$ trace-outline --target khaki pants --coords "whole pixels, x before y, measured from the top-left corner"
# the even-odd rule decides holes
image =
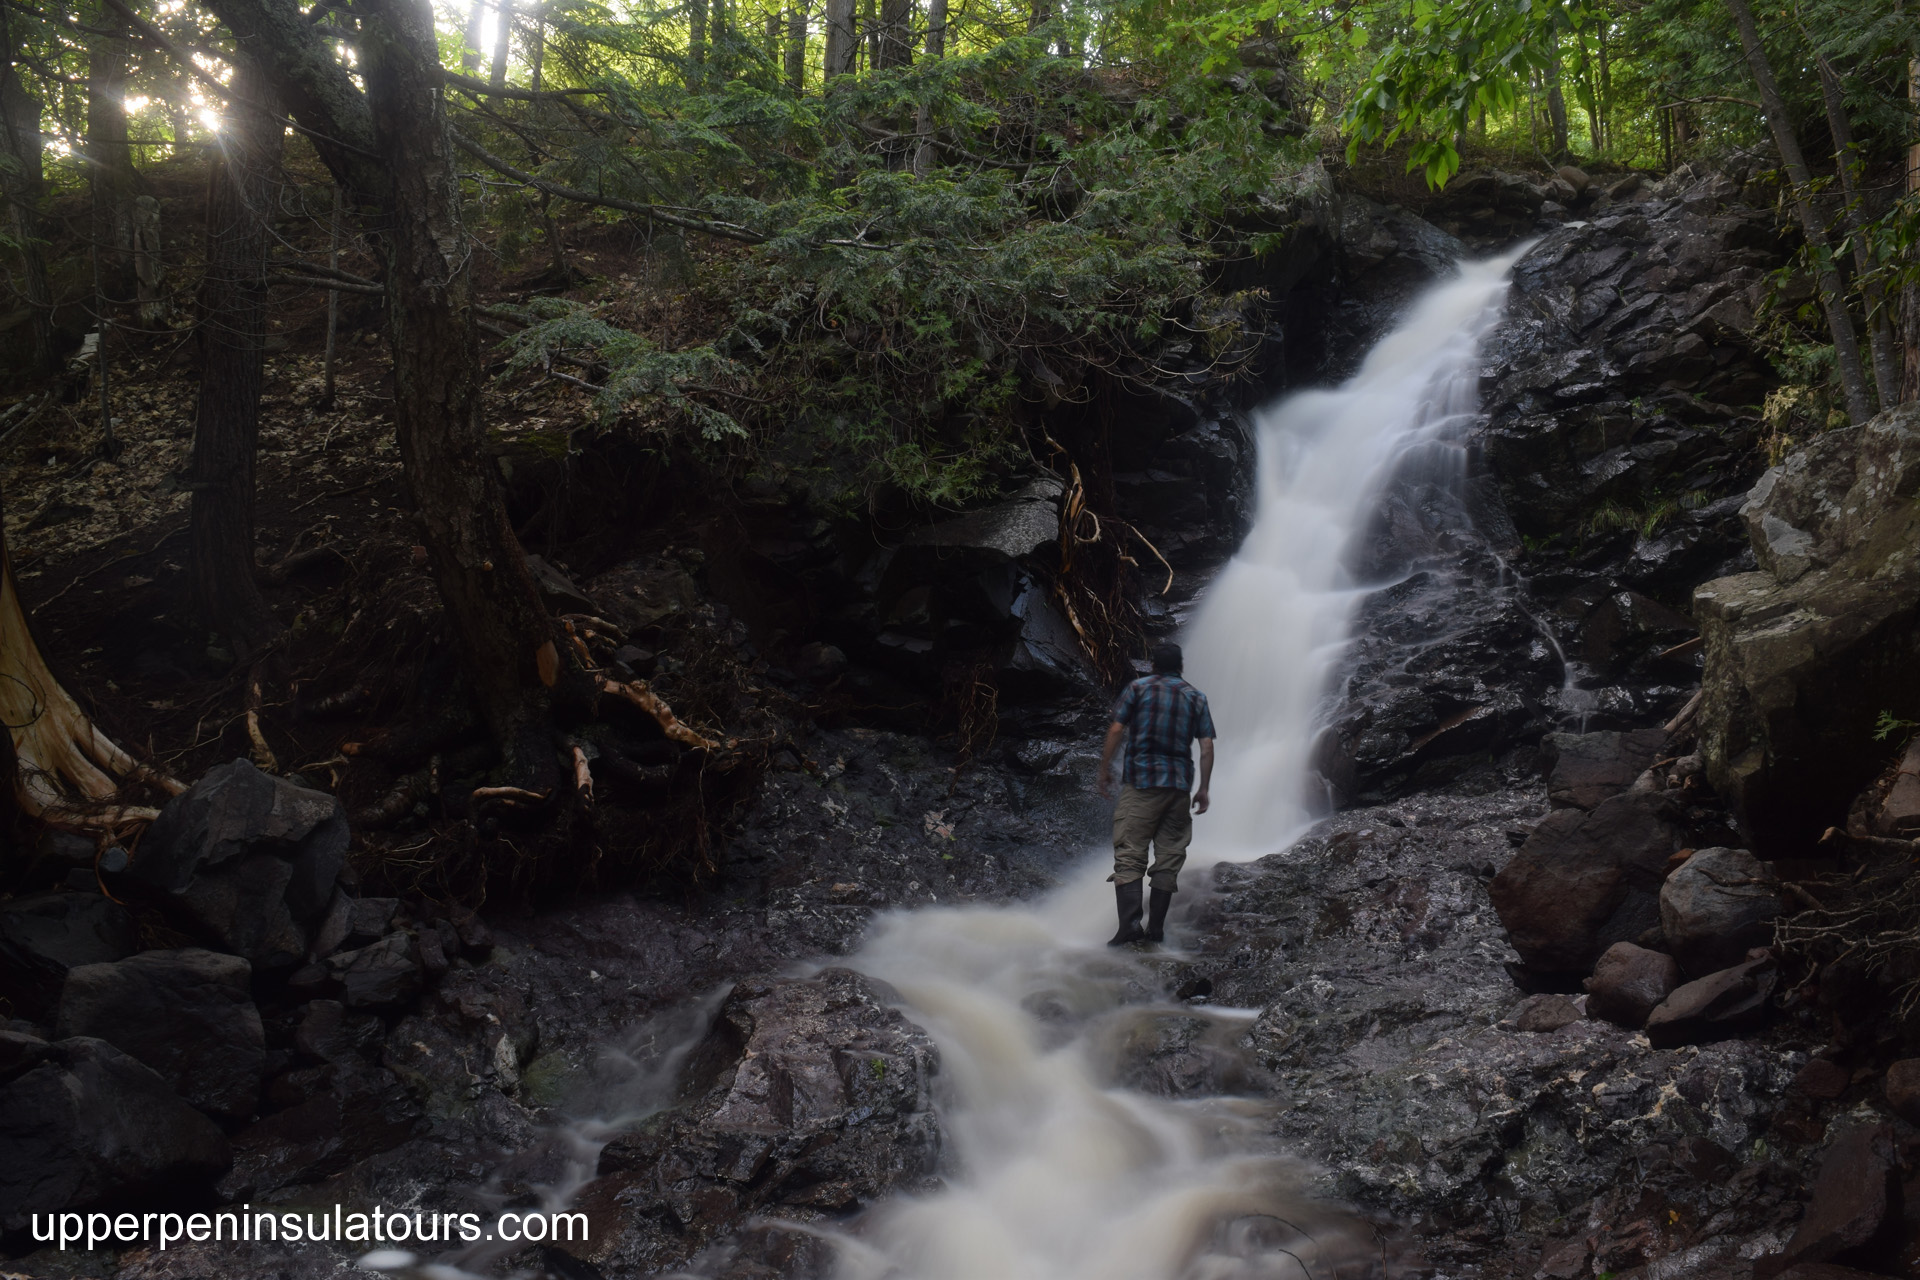
[[[1177,875],[1184,863],[1192,836],[1192,818],[1189,792],[1176,788],[1139,788],[1123,786],[1114,810],[1113,829],[1116,868],[1110,880],[1118,884],[1130,883],[1148,875],[1153,888],[1170,892],[1177,891]],[[1150,876],[1148,870],[1149,843],[1154,855]]]

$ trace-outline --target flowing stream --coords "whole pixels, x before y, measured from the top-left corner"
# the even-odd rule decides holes
[[[1176,1012],[1232,1021],[1247,1013],[1139,1003],[1142,993],[1162,989],[1145,956],[1100,945],[1115,923],[1104,849],[1043,900],[1002,908],[933,908],[889,913],[848,965],[892,984],[941,1048],[948,1172],[942,1191],[883,1203],[840,1239],[840,1280],[1290,1280],[1325,1276],[1368,1258],[1374,1246],[1339,1210],[1306,1190],[1303,1171],[1266,1139],[1267,1103],[1231,1097],[1170,1101],[1116,1085],[1117,1049],[1142,1022]],[[1256,857],[1285,847],[1317,814],[1308,768],[1317,724],[1364,585],[1346,565],[1386,486],[1416,467],[1431,481],[1465,474],[1459,437],[1474,415],[1478,346],[1499,318],[1514,255],[1464,266],[1457,276],[1431,287],[1343,387],[1294,394],[1259,414],[1259,512],[1244,547],[1211,588],[1187,639],[1190,678],[1209,695],[1219,732],[1213,812],[1198,820],[1190,873],[1212,862]],[[577,1126],[581,1174],[588,1177],[609,1122]]]

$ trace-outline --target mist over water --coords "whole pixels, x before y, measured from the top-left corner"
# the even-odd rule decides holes
[[[1241,549],[1209,589],[1185,642],[1188,677],[1209,696],[1219,737],[1212,813],[1196,825],[1194,854],[1197,864],[1262,856],[1288,844],[1325,810],[1325,789],[1311,769],[1311,754],[1332,676],[1349,638],[1355,609],[1375,583],[1357,582],[1350,566],[1355,541],[1363,534],[1389,482],[1417,468],[1428,482],[1458,485],[1465,477],[1461,436],[1478,411],[1478,348],[1503,314],[1508,274],[1524,249],[1496,259],[1464,264],[1457,277],[1431,287],[1343,386],[1293,395],[1255,414],[1259,453],[1257,518]]]
[[[1115,926],[1108,851],[1101,849],[1046,898],[1016,906],[897,910],[880,918],[869,941],[844,964],[891,984],[942,1049],[939,1104],[948,1144],[943,1190],[889,1200],[840,1232],[837,1280],[1296,1280],[1361,1275],[1378,1248],[1349,1215],[1307,1190],[1306,1173],[1268,1138],[1270,1104],[1247,1098],[1162,1099],[1118,1086],[1127,1041],[1157,1018],[1203,1016],[1242,1026],[1246,1012],[1141,1002],[1163,985],[1145,955],[1100,945]],[[1475,411],[1477,347],[1498,319],[1515,254],[1463,268],[1429,290],[1341,388],[1296,394],[1259,413],[1259,511],[1245,545],[1211,588],[1186,642],[1189,676],[1209,695],[1219,735],[1212,812],[1198,820],[1191,868],[1283,849],[1316,814],[1308,763],[1327,687],[1365,590],[1347,565],[1388,484],[1419,467],[1424,483],[1457,483],[1464,466],[1458,439]],[[602,1141],[666,1099],[672,1053],[573,1127],[574,1173],[547,1196],[556,1208],[589,1176]]]

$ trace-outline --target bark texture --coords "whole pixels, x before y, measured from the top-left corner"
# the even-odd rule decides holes
[[[282,147],[283,126],[263,108],[235,100],[210,174],[207,219],[207,267],[201,290],[200,344],[202,361],[189,480],[192,493],[189,572],[190,597],[201,627],[228,639],[237,657],[245,659],[280,632],[256,584],[254,561],[255,468],[269,293],[267,282],[274,178]],[[238,56],[233,84],[237,97],[259,105],[270,101],[270,86],[252,59]]]
[[[128,121],[124,105],[127,87],[127,22],[117,12],[102,8],[95,21],[107,33],[94,37],[89,52],[87,80],[87,152],[92,200],[90,234],[97,257],[100,291],[114,301],[128,301],[135,293],[132,210],[135,180]]]
[[[824,64],[824,78],[829,81],[836,76],[852,73],[857,53],[855,26],[855,0],[826,0],[825,18],[826,22]]]
[[[0,140],[11,165],[0,167],[0,192],[5,198],[21,271],[20,290],[29,309],[30,367],[35,373],[53,373],[57,362],[53,339],[51,291],[46,271],[40,210],[45,190],[41,125],[43,104],[29,93],[10,64],[0,74]]]
[[[382,241],[387,271],[388,324],[395,365],[395,407],[400,451],[444,604],[482,712],[507,759],[514,784],[538,791],[554,787],[556,766],[551,736],[553,686],[581,679],[539,598],[485,454],[470,245],[462,223],[455,155],[439,90],[440,70],[431,10],[425,0],[373,0],[359,11],[368,16],[361,48],[378,154],[392,178],[391,216]]]

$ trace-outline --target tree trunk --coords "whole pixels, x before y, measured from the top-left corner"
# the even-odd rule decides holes
[[[1575,32],[1580,61],[1579,87],[1588,117],[1590,140],[1593,155],[1597,158],[1602,154],[1603,145],[1595,71],[1585,34],[1581,32]]]
[[[1903,403],[1920,398],[1920,282],[1910,282],[1902,289],[1903,371],[1901,397]],[[1904,189],[1909,197],[1920,195],[1920,141],[1906,148]],[[1910,119],[1920,116],[1920,57],[1909,61],[1908,74],[1908,92]]]
[[[708,0],[689,0],[688,7],[689,32],[686,83],[689,89],[697,88],[703,81],[707,44]]]
[[[1557,41],[1553,57],[1545,73],[1546,87],[1546,102],[1550,126],[1553,159],[1557,164],[1566,161],[1569,149],[1569,130],[1567,109],[1561,82],[1562,76]]]
[[[808,29],[807,24],[807,9],[803,5],[786,10],[787,23],[784,72],[789,90],[797,96],[804,92]]]
[[[1840,377],[1850,420],[1857,426],[1873,415],[1857,340],[1841,280],[1832,263],[1829,239],[1812,201],[1810,173],[1777,85],[1748,0],[1725,0],[1740,34],[1747,62],[1759,90],[1762,105],[1792,187],[1794,202],[1816,270],[1816,277],[1834,343],[1836,367]]]
[[[1868,337],[1876,391],[1883,411],[1900,403],[1901,371],[1890,319],[1880,285],[1874,274],[1867,213],[1854,177],[1854,144],[1840,80],[1830,62],[1818,50],[1814,53],[1835,154],[1835,162],[1853,254],[1867,310]]]
[[[833,77],[853,73],[857,48],[855,26],[855,0],[826,0],[825,17],[826,22],[823,79],[830,82]]]
[[[144,194],[135,197],[132,203],[133,246],[137,304],[136,316],[140,326],[150,332],[166,327],[171,308],[168,296],[162,237],[162,212],[158,199]]]
[[[910,66],[913,60],[912,37],[912,22],[915,0],[881,0],[879,20],[876,31],[874,66],[878,69]]]
[[[513,7],[513,0],[500,0],[497,9],[497,28],[489,79],[491,87],[496,90],[503,89],[506,85],[508,68],[511,50]]]
[[[583,680],[545,611],[510,523],[487,455],[481,421],[481,380],[470,247],[462,221],[458,169],[439,90],[440,71],[432,11],[426,0],[363,0],[356,10],[364,16],[361,54],[376,148],[392,183],[390,230],[381,238],[386,264],[388,323],[395,368],[395,410],[401,458],[450,623],[481,711],[505,756],[510,784],[544,792],[558,785],[552,730],[552,690]]]
[[[202,363],[189,477],[191,492],[189,591],[197,621],[205,631],[226,637],[237,659],[244,662],[281,632],[256,583],[254,523],[255,469],[269,294],[267,278],[273,231],[267,217],[282,148],[283,127],[270,113],[246,104],[270,102],[272,88],[251,59],[237,55],[227,124],[210,173],[207,212],[207,267],[201,290],[200,336]]]
[[[0,195],[4,195],[21,268],[21,292],[30,312],[31,368],[39,374],[50,374],[58,367],[52,327],[53,303],[45,263],[41,208],[44,192],[44,143],[41,131],[42,104],[27,91],[10,61],[12,49],[8,47],[9,63],[0,74],[0,141],[11,164],[0,167]]]
[[[484,34],[485,0],[473,0],[464,30],[461,64],[463,73],[472,76],[480,69],[484,55],[482,44]]]
[[[90,234],[97,257],[101,291],[111,300],[125,302],[134,296],[132,211],[131,206],[135,180],[125,101],[127,85],[126,21],[115,11],[103,8],[96,22],[112,34],[94,36],[89,49],[87,81],[87,155],[92,201]]]
[[[932,137],[933,125],[931,109],[924,103],[918,107],[916,115],[916,133],[919,139],[914,156],[913,169],[917,177],[926,178],[938,162],[937,149]],[[928,26],[925,41],[925,57],[929,62],[943,59],[947,30],[947,0],[928,0]]]
[[[111,828],[130,821],[150,821],[158,816],[158,810],[113,804],[122,780],[141,776],[176,794],[185,789],[178,783],[144,769],[123,750],[103,736],[51,672],[33,636],[18,590],[0,525],[0,716],[9,730],[14,760],[12,786],[19,808],[36,817],[57,814],[63,824]]]
[[[860,14],[861,31],[864,33],[866,50],[865,68],[870,71],[877,67],[879,55],[879,26],[876,0],[862,0]]]
[[[1609,18],[1603,8],[1596,34],[1596,46],[1599,80],[1597,93],[1602,121],[1601,130],[1602,149],[1614,147],[1616,141],[1611,126],[1611,53],[1608,43],[1608,28]]]

